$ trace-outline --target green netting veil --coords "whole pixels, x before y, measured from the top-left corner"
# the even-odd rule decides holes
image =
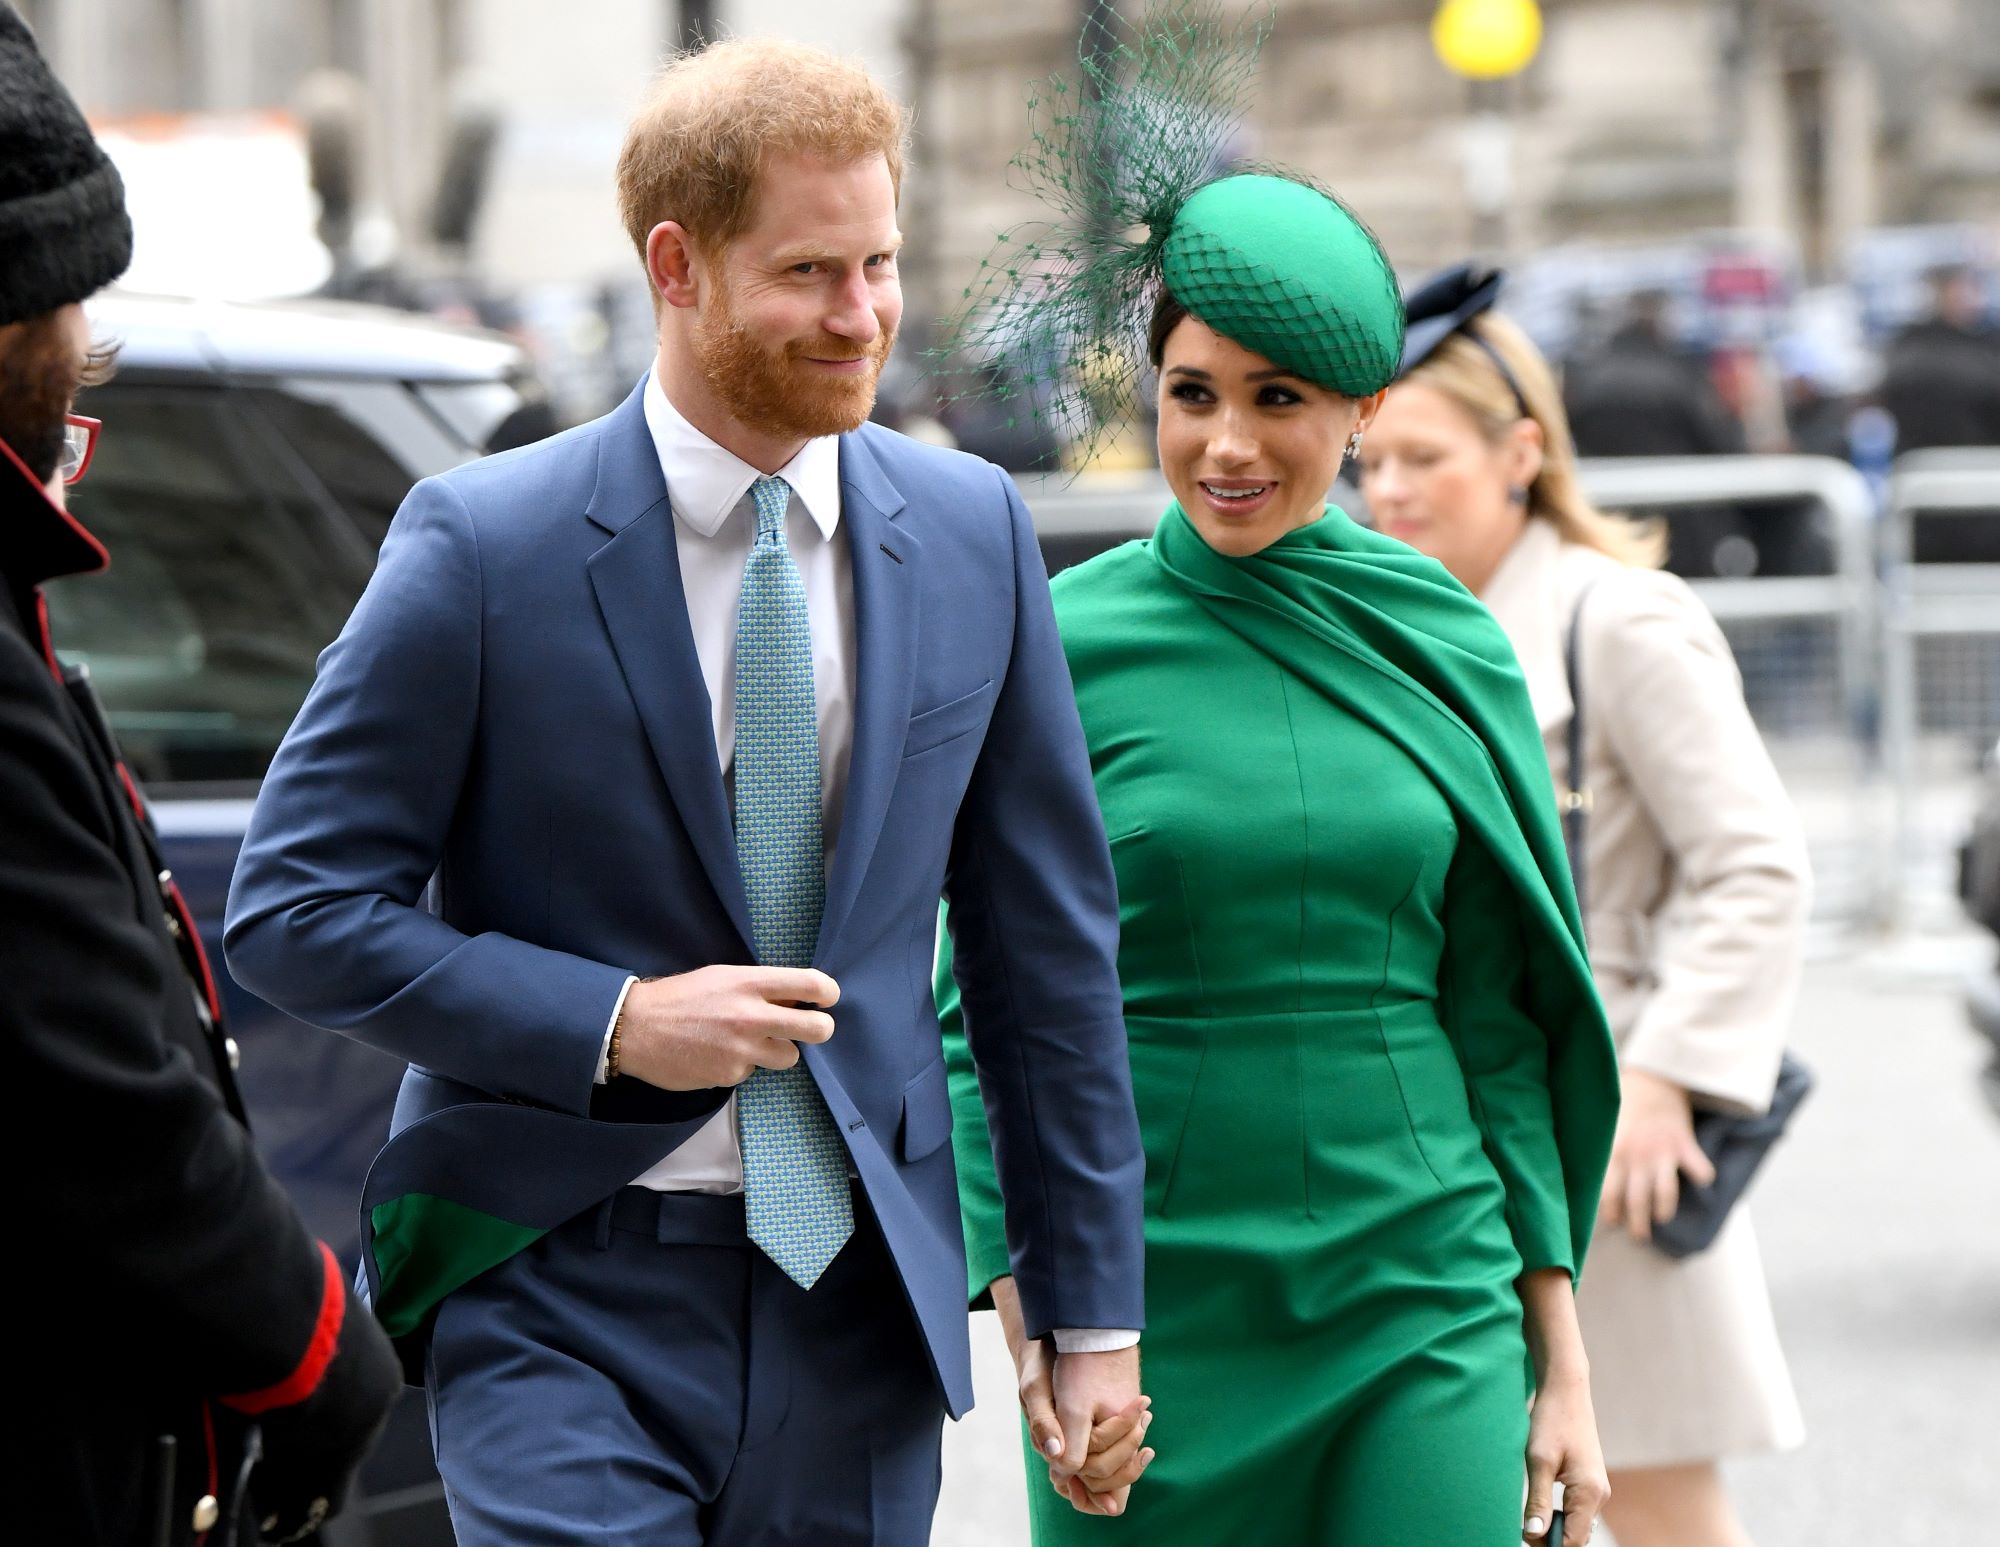
[[[1392,381],[1400,355],[1404,313],[1394,273],[1373,234],[1331,193],[1290,172],[1242,167],[1235,152],[1244,103],[1269,26],[1268,8],[1231,22],[1202,0],[1159,0],[1135,26],[1101,4],[1085,30],[1100,43],[1081,52],[1082,87],[1056,79],[1030,93],[1031,146],[1012,163],[1017,176],[1052,209],[1054,218],[1007,232],[969,285],[936,353],[948,362],[993,367],[978,392],[1003,398],[1014,413],[1044,421],[1084,455],[1133,418],[1149,370],[1145,329],[1161,286],[1214,330],[1331,391],[1364,397]]]

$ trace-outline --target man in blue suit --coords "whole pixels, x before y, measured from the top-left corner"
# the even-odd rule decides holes
[[[654,287],[662,343],[652,375],[604,420],[418,484],[394,522],[377,570],[269,772],[237,870],[225,938],[235,976],[276,1005],[405,1059],[411,1069],[362,1203],[370,1301],[428,1387],[435,1444],[461,1544],[926,1543],[938,1486],[941,1419],[971,1406],[965,1280],[944,1069],[928,980],[938,897],[949,895],[959,975],[1006,1195],[1015,1273],[1029,1331],[1056,1340],[1061,1474],[1083,1466],[1092,1422],[1135,1410],[1141,1316],[1141,1156],[1120,1017],[1114,882],[1034,534],[1010,481],[981,460],[917,444],[864,422],[901,313],[896,208],[906,117],[862,71],[795,45],[733,41],[669,64],[632,127],[620,164],[620,204]]]

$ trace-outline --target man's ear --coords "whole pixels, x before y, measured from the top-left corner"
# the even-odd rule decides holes
[[[691,308],[698,303],[702,263],[691,239],[679,223],[666,220],[649,231],[646,247],[646,265],[652,285],[661,303],[670,307]]]

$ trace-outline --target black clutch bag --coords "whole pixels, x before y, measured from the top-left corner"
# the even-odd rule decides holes
[[[1771,1104],[1765,1114],[1746,1116],[1717,1112],[1697,1112],[1694,1123],[1695,1140],[1716,1169],[1715,1181],[1705,1186],[1695,1185],[1683,1175],[1679,1206],[1672,1219],[1652,1230],[1652,1244],[1667,1256],[1678,1259],[1693,1255],[1712,1245],[1730,1210],[1746,1192],[1756,1172],[1813,1086],[1813,1078],[1807,1066],[1787,1051],[1783,1058]]]
[[[1720,1112],[1696,1112],[1694,1119],[1694,1139],[1715,1168],[1715,1180],[1706,1186],[1694,1184],[1683,1173],[1679,1206],[1671,1219],[1652,1228],[1652,1246],[1676,1260],[1698,1253],[1713,1244],[1731,1210],[1742,1197],[1771,1148],[1782,1135],[1814,1083],[1811,1071],[1788,1051],[1783,1056],[1771,1104],[1765,1113],[1749,1116]],[[1591,801],[1583,780],[1584,754],[1582,679],[1579,660],[1579,627],[1586,590],[1572,614],[1565,643],[1565,667],[1574,710],[1566,738],[1567,765],[1562,810],[1564,838],[1580,909],[1585,902],[1584,842]]]

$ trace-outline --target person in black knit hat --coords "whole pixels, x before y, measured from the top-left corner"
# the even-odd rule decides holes
[[[80,302],[125,270],[133,241],[119,177],[17,14],[0,2],[0,1029],[14,1278],[20,1306],[9,1348],[8,1540],[124,1547],[300,1540],[337,1511],[399,1385],[400,1371],[384,1335],[258,1158],[247,1130],[217,996],[192,921],[160,860],[150,822],[84,674],[62,665],[48,636],[42,582],[105,567],[106,552],[65,509],[65,486],[82,475],[96,427],[69,414],[72,397],[96,363]]]

